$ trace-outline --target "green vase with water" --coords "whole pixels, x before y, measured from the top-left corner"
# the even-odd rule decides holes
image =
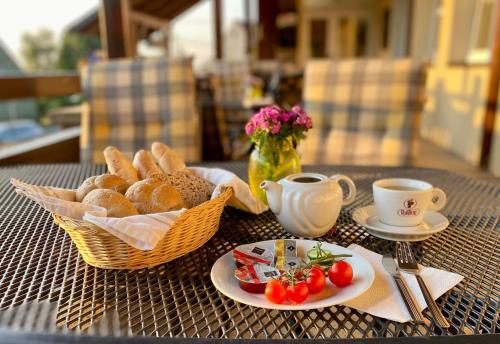
[[[280,139],[268,138],[256,144],[250,156],[248,171],[249,185],[251,190],[254,195],[267,204],[266,192],[260,188],[260,184],[265,180],[277,181],[291,174],[297,173],[301,173],[301,166],[300,157],[293,145],[291,139]]]

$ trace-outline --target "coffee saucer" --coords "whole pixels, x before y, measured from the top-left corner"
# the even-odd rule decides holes
[[[370,234],[383,239],[395,241],[421,241],[427,239],[433,234],[437,233],[445,229],[449,224],[448,219],[440,213],[435,211],[427,211],[424,216],[423,222],[416,226],[403,227],[399,226],[392,226],[381,222],[378,217],[374,206],[371,205],[354,210],[352,216],[355,222],[364,227],[365,227]]]

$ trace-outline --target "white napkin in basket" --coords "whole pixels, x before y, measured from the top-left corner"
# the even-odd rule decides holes
[[[37,186],[27,184],[15,179],[11,179],[11,183],[15,186],[17,192],[35,201],[46,210],[62,216],[83,220],[97,225],[135,248],[143,250],[152,250],[168,232],[176,218],[185,210],[143,215],[138,215],[121,218],[106,217],[106,212],[104,208],[88,205],[74,201],[74,190]],[[220,195],[222,187],[229,186],[233,188],[233,195],[227,203],[232,206],[251,213],[259,214],[267,210],[267,206],[251,194],[249,187],[246,183],[233,173],[222,169],[212,168],[192,167],[192,171],[201,177],[217,185],[211,197],[215,198]]]
[[[375,271],[375,279],[369,290],[356,298],[345,303],[344,305],[379,317],[403,323],[412,319],[406,308],[403,300],[392,277],[385,269],[382,264],[382,255],[376,253],[355,244],[351,244],[348,248],[354,251],[362,256],[370,262]],[[421,267],[420,273],[426,284],[434,299],[436,299],[463,280],[463,276],[458,274],[429,267]],[[427,307],[425,300],[421,292],[416,278],[412,274],[401,272],[402,276],[413,294],[421,310]]]
[[[11,183],[16,189],[15,191],[19,194],[31,199],[40,205],[44,209],[56,214],[75,219],[82,219],[85,213],[90,212],[97,216],[106,216],[106,209],[96,206],[75,202],[76,193],[75,190],[40,186],[28,184],[16,179],[11,178]]]

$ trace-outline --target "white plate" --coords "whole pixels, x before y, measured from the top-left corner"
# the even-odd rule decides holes
[[[368,289],[373,282],[375,276],[373,268],[368,261],[356,253],[346,248],[333,244],[322,242],[322,248],[330,251],[334,254],[350,254],[353,256],[344,259],[350,263],[353,269],[353,280],[351,284],[343,288],[337,288],[327,279],[327,283],[325,288],[321,293],[314,295],[309,295],[307,299],[301,304],[274,304],[268,301],[263,294],[254,294],[246,292],[239,287],[238,281],[234,276],[235,264],[233,260],[231,252],[227,253],[218,259],[213,266],[211,272],[211,279],[217,289],[226,296],[239,302],[249,305],[268,309],[289,310],[304,310],[322,308],[345,302],[360,295]],[[301,240],[297,239],[297,251],[299,257],[305,257],[306,252],[319,242],[315,241],[307,240]],[[251,244],[274,250],[274,240],[269,240]]]
[[[378,237],[389,240],[414,241],[419,241],[427,239],[433,234],[442,231],[449,225],[449,221],[445,216],[438,212],[432,211],[427,211],[421,224],[417,226],[405,227],[388,225],[380,221],[378,217],[374,206],[370,205],[362,208],[357,209],[354,211],[352,216],[354,221],[366,228],[369,233]]]

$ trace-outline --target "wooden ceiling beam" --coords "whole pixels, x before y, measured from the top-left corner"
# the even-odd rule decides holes
[[[162,18],[145,13],[134,10],[131,10],[130,17],[133,22],[149,28],[159,30],[167,28],[170,22],[170,21]]]
[[[167,19],[172,19],[178,15],[191,7],[200,0],[184,0],[180,1],[178,0],[176,1],[163,2],[161,1],[152,1],[148,2],[148,4],[133,6],[134,9],[144,13],[146,13]]]
[[[168,15],[169,18],[173,18],[179,15],[190,8],[194,5],[200,1],[198,0],[185,0],[182,2],[177,3],[177,6],[173,7],[173,9]]]
[[[166,10],[171,8],[175,6],[177,1],[173,0],[175,1],[166,1],[168,2],[160,1],[150,1],[146,4],[140,7],[134,7],[134,9],[144,13],[152,14],[160,16],[164,18],[168,18],[164,15],[166,11]]]

